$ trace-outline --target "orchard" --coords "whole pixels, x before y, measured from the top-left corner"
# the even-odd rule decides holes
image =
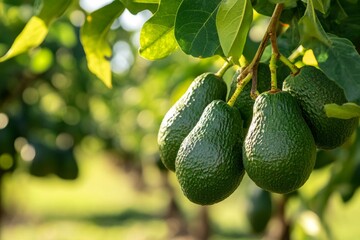
[[[4,0],[0,4],[0,73],[2,77],[0,88],[0,167],[1,239],[99,239],[353,239],[360,235],[357,225],[360,197],[357,190],[360,186],[360,20],[360,0],[346,0],[110,0],[95,4],[90,1],[53,0],[17,1]],[[51,224],[68,227],[69,231],[61,231]]]

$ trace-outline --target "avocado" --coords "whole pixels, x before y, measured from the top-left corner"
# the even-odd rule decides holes
[[[228,105],[227,103],[221,100],[214,100],[205,109],[198,122],[181,144],[175,163],[175,172],[184,195],[192,202],[203,205],[208,205],[216,203],[223,200],[233,193],[240,183],[244,174],[244,169],[242,163],[242,150],[243,134],[241,117],[237,109]]]
[[[246,130],[249,126],[252,118],[253,112],[253,107],[255,100],[252,99],[250,95],[252,86],[249,82],[244,88],[236,100],[234,106],[240,110],[241,116],[244,121],[244,127]],[[271,76],[269,66],[268,64],[262,62],[258,64],[257,77],[257,89],[259,93],[270,90],[271,86]],[[277,77],[278,85],[281,86],[285,78],[289,75],[289,71],[287,67],[281,64],[277,71]],[[240,74],[240,70],[237,70],[234,75],[231,83],[230,88],[228,99],[230,99],[236,89],[237,85],[237,79]]]
[[[279,91],[277,92],[265,92],[259,95],[256,100],[254,106],[254,114],[248,132],[244,141],[243,160],[245,169],[250,178],[260,187],[268,191],[285,194],[293,191],[299,188],[306,182],[312,171],[315,163],[316,155],[316,148],[313,137],[310,130],[302,116],[300,108],[297,103],[296,99],[286,92]]]
[[[255,233],[260,233],[264,231],[272,215],[272,201],[270,192],[264,190],[260,188],[256,187],[251,191],[248,197],[248,205],[246,209],[246,215],[252,230]]]
[[[321,70],[311,66],[306,66],[301,68],[299,73],[296,75],[289,75],[285,80],[283,84],[283,90],[288,92],[296,98],[302,110],[305,119],[311,130],[315,140],[316,146],[321,149],[333,149],[340,146],[347,141],[358,126],[358,118],[346,119],[328,118],[324,110],[324,104],[335,103],[340,105],[347,102],[344,92],[338,85],[327,77]]]
[[[195,79],[181,98],[171,107],[162,120],[158,134],[158,140],[160,157],[165,167],[172,171],[175,171],[175,161],[178,150],[182,142],[196,124],[206,106],[214,100],[216,99],[225,100],[227,92],[227,86],[223,79],[212,73],[203,73]]]
[[[314,170],[321,169],[327,166],[336,161],[336,155],[333,151],[335,150],[328,150],[318,149],[317,154],[316,160],[314,168]]]
[[[56,157],[57,163],[57,167],[55,173],[56,175],[62,179],[67,180],[73,180],[77,178],[79,174],[79,168],[77,162],[71,149],[65,150],[61,150],[59,149],[55,151],[56,153],[57,159]]]

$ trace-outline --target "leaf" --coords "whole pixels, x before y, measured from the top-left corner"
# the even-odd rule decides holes
[[[197,57],[202,57],[204,58],[216,55],[223,55],[216,27],[216,16],[218,8],[222,0],[183,0],[178,10],[175,25],[175,37],[181,49],[187,54]]]
[[[297,0],[271,0],[269,1],[275,4],[282,3],[283,3],[285,7],[296,7],[297,3],[296,4]]]
[[[144,10],[150,10],[151,12],[155,12],[157,8],[160,1],[161,0],[120,0],[123,4],[132,14],[136,14]]]
[[[318,15],[319,19],[321,22],[323,27],[326,32],[334,34],[340,37],[344,37],[350,40],[356,45],[360,40],[360,1],[356,0],[357,1],[332,1],[329,11],[326,15]]]
[[[82,28],[81,27],[80,37],[86,56],[88,68],[94,74],[108,87],[112,87],[111,78],[111,66],[109,60],[112,54],[112,51],[108,43],[106,38],[112,24],[115,19],[123,12],[125,8],[123,4],[119,1],[115,1],[101,8],[87,16],[86,20]]]
[[[355,102],[360,104],[360,70],[360,56],[356,50],[353,44],[349,40],[344,38],[340,38],[334,35],[328,34],[329,38],[331,42],[330,46],[326,46],[320,43],[312,49],[318,62],[319,66],[329,78],[333,79],[337,84],[343,88],[348,101]]]
[[[315,9],[320,11],[320,12],[324,14],[327,13],[328,9],[329,9],[331,0],[313,0],[313,4]]]
[[[0,57],[0,62],[3,62],[9,59],[27,51],[38,46],[43,42],[46,37],[48,33],[48,29],[52,22],[62,15],[70,4],[72,0],[44,0],[38,6],[39,10],[36,16],[31,17],[27,23],[24,28],[16,38],[10,48],[4,56]]]
[[[229,0],[221,2],[216,18],[216,25],[219,36],[220,43],[226,57],[232,56],[235,61],[237,62],[242,54],[243,50],[247,37],[248,32],[252,21],[252,15],[253,11],[252,6],[250,0]]]
[[[144,24],[141,30],[140,37],[140,47],[139,51],[142,56],[147,59],[152,60],[164,58],[176,50],[178,46],[174,34],[174,29],[176,13],[180,4],[181,4],[181,0],[162,0],[160,4],[157,12]]]
[[[329,117],[337,118],[342,119],[348,119],[356,117],[360,117],[360,106],[354,103],[346,103],[342,105],[332,104],[327,104],[324,106],[326,114]]]
[[[299,21],[299,30],[301,42],[302,45],[307,48],[311,48],[311,43],[312,45],[315,41],[319,41],[326,45],[327,45],[331,44],[317,17],[314,9],[313,2],[312,0],[308,0],[307,6],[304,15]]]
[[[314,7],[314,9],[315,9],[319,11],[324,14],[329,10],[330,6],[331,0],[311,0],[313,1],[312,3]],[[302,0],[303,2],[308,3],[308,0]]]

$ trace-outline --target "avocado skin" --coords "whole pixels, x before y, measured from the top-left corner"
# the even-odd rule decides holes
[[[258,233],[264,232],[268,223],[271,218],[272,214],[272,201],[270,192],[264,190],[260,188],[255,188],[250,193],[248,206],[246,209],[246,215],[253,232]]]
[[[236,108],[228,106],[226,102],[220,100],[215,100],[206,107],[199,121],[183,142],[180,147],[176,160],[176,171],[175,172],[184,195],[192,202],[202,205],[208,205],[216,203],[223,200],[233,193],[240,183],[244,174],[244,168],[242,164],[242,150],[243,134],[241,117]]]
[[[280,92],[274,93],[268,92],[264,92],[257,97],[254,106],[254,115],[248,132],[244,141],[243,160],[245,169],[251,179],[260,187],[268,191],[285,194],[293,191],[299,188],[306,182],[312,171],[315,163],[316,155],[316,148],[313,137],[309,128],[301,115],[301,111],[294,97],[286,92]]]
[[[253,113],[253,107],[255,100],[250,97],[252,85],[250,81],[244,88],[236,100],[234,106],[240,111],[242,119],[244,120],[244,128],[247,129],[250,125]],[[261,62],[258,66],[257,77],[257,89],[259,93],[261,93],[270,90],[271,86],[271,76],[270,72],[269,65]],[[278,69],[277,74],[278,86],[282,86],[284,79],[289,75],[289,71],[287,67],[281,64]],[[230,99],[236,89],[237,85],[237,79],[240,73],[239,69],[234,75],[231,83],[230,88],[228,99]]]
[[[346,119],[328,118],[324,110],[324,104],[335,103],[340,105],[348,102],[343,91],[336,83],[331,80],[320,70],[312,66],[306,66],[301,68],[299,73],[295,76],[289,75],[285,80],[283,84],[283,90],[287,91],[297,99],[303,113],[304,118],[309,126],[315,139],[316,146],[321,149],[333,149],[340,146],[347,141],[358,126],[358,118]]]
[[[163,118],[158,134],[158,140],[160,157],[166,168],[172,171],[175,171],[175,161],[177,153],[181,143],[198,121],[205,107],[215,99],[219,99],[223,100],[226,98],[227,90],[226,83],[219,77],[212,73],[205,73],[198,76],[192,83],[184,94],[170,109]]]

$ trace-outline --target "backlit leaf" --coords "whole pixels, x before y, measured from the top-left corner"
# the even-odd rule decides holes
[[[303,17],[299,20],[299,24],[298,24],[301,41],[301,44],[305,47],[310,47],[312,46],[310,45],[314,43],[314,41],[319,41],[326,45],[330,45],[330,41],[327,36],[326,33],[322,27],[322,26],[316,15],[313,3],[313,0],[308,0],[306,10]]]
[[[354,103],[346,103],[342,105],[332,104],[327,104],[324,106],[325,110],[326,113],[328,117],[338,118],[343,119],[348,119],[356,117],[360,117],[360,106]]]
[[[132,14],[136,14],[144,10],[150,10],[151,12],[155,12],[157,8],[160,1],[161,0],[120,0],[123,4]]]
[[[178,46],[174,34],[174,29],[176,13],[181,2],[181,0],[161,0],[158,11],[144,24],[141,30],[140,37],[140,47],[139,51],[142,56],[147,59],[152,60],[163,58],[175,51]]]
[[[331,0],[313,0],[314,7],[315,9],[320,11],[321,13],[325,14],[328,10],[329,9]]]
[[[228,0],[221,3],[217,14],[216,20],[216,24],[218,32],[221,45],[222,48],[226,57],[232,56],[235,61],[238,61],[241,55],[245,44],[252,19],[253,8],[252,8],[250,0]]]
[[[108,59],[112,56],[112,51],[110,46],[107,41],[107,34],[113,22],[124,10],[124,5],[119,1],[115,1],[110,4],[94,12],[87,16],[85,23],[81,29],[80,37],[86,55],[87,63],[89,70],[99,78],[106,86],[110,87],[112,86],[111,79],[111,65]]]
[[[38,6],[38,12],[35,16],[31,17],[27,23],[24,28],[16,38],[10,48],[5,55],[0,58],[0,63],[27,51],[38,46],[43,42],[46,37],[48,33],[48,29],[51,23],[63,14],[72,1],[70,0],[42,0]]]

